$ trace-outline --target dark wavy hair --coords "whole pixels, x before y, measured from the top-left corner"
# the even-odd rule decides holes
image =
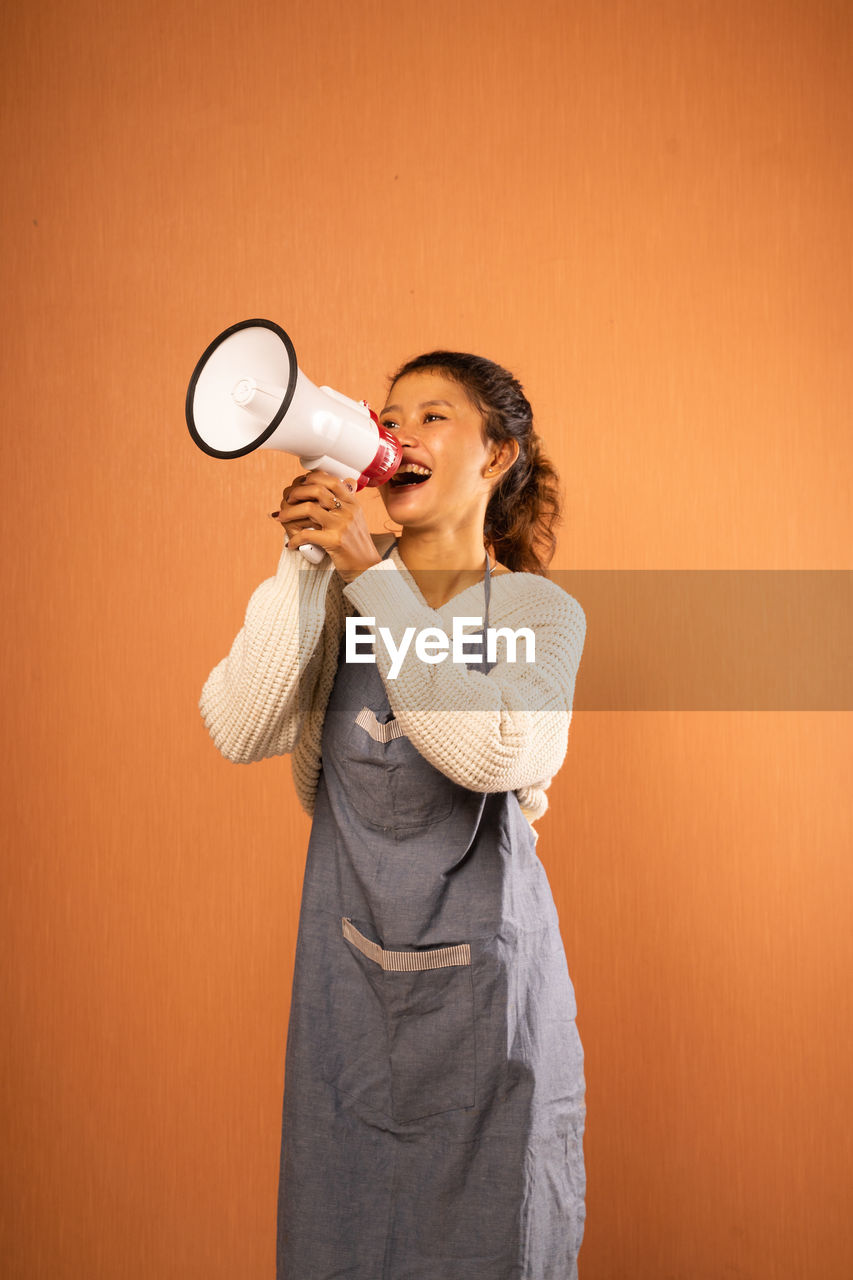
[[[555,529],[561,520],[561,499],[557,472],[544,452],[541,440],[534,430],[532,410],[519,381],[507,370],[494,362],[471,354],[438,350],[417,357],[404,363],[391,378],[391,385],[407,374],[418,372],[438,372],[459,383],[483,418],[485,437],[497,443],[513,440],[518,442],[519,452],[514,464],[505,472],[493,490],[486,509],[484,527],[484,544],[493,550],[497,560],[511,570],[534,573],[545,576],[556,547]]]

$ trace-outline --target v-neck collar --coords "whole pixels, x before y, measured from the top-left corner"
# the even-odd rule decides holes
[[[417,583],[400,555],[398,542],[396,537],[383,554],[383,558],[390,558],[403,574],[409,586],[427,608],[440,612],[469,592],[482,588],[485,594],[486,612],[488,613],[489,598],[492,575],[488,553],[485,553],[486,559],[484,577],[467,587],[463,588],[437,607],[430,605],[424,597]]]

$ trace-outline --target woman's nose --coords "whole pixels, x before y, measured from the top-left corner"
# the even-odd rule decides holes
[[[404,422],[400,424],[395,434],[402,447],[411,447],[418,443],[418,438],[415,424]]]

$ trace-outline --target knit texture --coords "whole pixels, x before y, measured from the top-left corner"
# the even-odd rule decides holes
[[[406,627],[436,627],[450,635],[454,616],[483,617],[483,583],[474,584],[437,609],[428,607],[394,546],[389,557],[345,585],[327,558],[315,567],[296,551],[283,550],[275,576],[260,584],[249,601],[244,624],[225,659],[213,670],[203,688],[199,707],[216,746],[226,758],[242,764],[290,752],[295,787],[302,807],[311,815],[320,774],[323,719],[336,674],[340,643],[348,613],[375,618],[376,628],[386,627],[398,647]],[[524,814],[533,822],[547,810],[547,787],[565,759],[575,681],[586,633],[585,613],[573,597],[539,574],[492,574],[489,623],[492,628],[531,628],[535,635],[535,662],[507,661],[506,649],[499,644],[497,663],[487,675],[450,659],[432,664],[419,660],[412,645],[396,679],[390,679],[391,655],[380,641],[373,651],[399,726],[420,754],[455,783],[478,792],[515,791]]]

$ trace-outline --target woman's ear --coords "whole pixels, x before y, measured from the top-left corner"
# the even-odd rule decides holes
[[[518,456],[520,447],[518,441],[510,439],[502,442],[493,449],[486,472],[486,476],[498,479],[512,467]]]

